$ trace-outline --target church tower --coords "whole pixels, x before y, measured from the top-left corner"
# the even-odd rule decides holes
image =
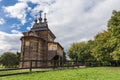
[[[47,19],[46,16],[46,12],[44,15],[44,19],[42,19],[42,11],[40,11],[40,17],[37,19],[36,17],[35,22],[33,26],[30,31],[26,32],[23,32],[23,36],[21,38],[21,61],[23,62],[20,62],[20,68],[26,68],[30,67],[30,63],[26,61],[33,60],[55,60],[53,59],[59,60],[63,58],[63,48],[58,42],[54,42],[55,38],[56,38],[54,34],[52,32],[48,27]],[[32,66],[38,66],[36,67],[51,65],[47,63],[37,62],[36,63],[32,63]]]

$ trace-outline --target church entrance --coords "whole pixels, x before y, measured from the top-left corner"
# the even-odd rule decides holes
[[[58,67],[62,66],[62,57],[58,55],[56,55],[52,58],[53,62],[52,65],[54,65],[54,67]]]

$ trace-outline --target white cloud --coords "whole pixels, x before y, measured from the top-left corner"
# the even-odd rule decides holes
[[[30,25],[31,26],[29,26],[25,29],[29,31],[32,27],[33,27],[34,23],[33,21]]]
[[[32,8],[32,12],[31,10],[32,14],[31,12],[32,16],[35,16],[37,12],[38,13],[41,9],[42,10],[47,13],[49,10],[49,6],[53,4],[53,2],[54,4],[56,0],[20,0],[18,1],[26,3],[30,2],[34,4],[38,4],[37,5],[33,10]]]
[[[12,33],[15,34],[23,34],[19,31],[15,30],[11,30]]]
[[[44,10],[48,12],[47,15],[49,28],[51,29],[56,36],[57,37],[56,41],[60,42],[63,46],[63,47],[67,48],[68,46],[74,42],[85,41],[91,39],[93,39],[95,35],[99,32],[104,30],[107,29],[106,25],[111,16],[112,12],[112,10],[120,10],[119,7],[120,0],[56,0],[54,3],[54,0],[18,0],[21,1],[17,3],[13,6],[4,7],[5,11],[8,13],[9,17],[17,18],[21,20],[22,24],[26,22],[25,16],[26,18],[26,12],[25,10],[29,8],[29,11],[30,9],[33,15],[40,10]],[[0,36],[0,44],[4,45],[2,46],[4,47],[0,47],[0,51],[14,49],[15,47],[15,49],[20,47],[19,41],[20,35],[21,37],[20,33],[15,30],[11,30],[13,34],[11,34],[0,32],[0,35],[4,35],[2,36]],[[32,8],[28,7],[28,2],[35,3],[33,4],[38,4],[35,8],[31,9]],[[14,44],[16,46],[11,46]],[[27,29],[29,28],[31,27],[27,27]],[[12,37],[14,36],[15,38]],[[13,43],[8,43],[11,42]],[[19,35],[16,35],[17,34]]]
[[[56,0],[19,0],[17,1],[26,2],[30,2],[34,4],[49,4],[54,1]]]
[[[110,15],[111,17],[112,10],[119,10],[119,6],[120,0],[18,0],[25,2],[25,3],[30,2],[34,4],[39,4],[36,7],[31,10],[32,14],[33,15],[34,15],[41,10],[43,10],[45,13],[47,10],[48,14],[47,13],[49,28],[54,32],[57,37],[57,40],[55,41],[58,41],[63,44],[64,47],[68,47],[71,43],[86,40],[93,39],[95,35],[99,32],[104,30],[108,28],[106,26],[108,19],[109,21]]]
[[[25,28],[29,31],[31,28],[32,27],[29,27]]]
[[[23,26],[20,24],[13,24],[13,25],[9,27],[11,28],[15,28],[20,29],[20,26]]]
[[[7,16],[12,18],[16,18],[20,20],[22,24],[25,24],[26,22],[26,11],[31,9],[29,8],[31,7],[28,7],[27,3],[21,2],[17,3],[15,5],[11,6],[8,6],[4,7],[6,6],[3,7],[4,11],[8,13]]]
[[[50,27],[57,37],[57,41],[61,42],[65,48],[69,46],[71,43],[86,40],[93,39],[96,34],[101,31],[105,30],[107,25],[106,25],[111,16],[113,10],[120,10],[119,7],[120,0],[57,0],[53,5],[49,6],[49,13],[47,14],[48,18],[49,27]]]
[[[20,33],[14,33],[10,34],[0,31],[0,46],[1,44],[0,49],[0,54],[4,53],[2,52],[11,51],[17,51],[18,50],[19,52],[20,48],[20,37],[23,35]],[[14,30],[13,32],[15,32]]]
[[[2,18],[0,18],[0,25],[4,24],[5,22],[6,21]]]

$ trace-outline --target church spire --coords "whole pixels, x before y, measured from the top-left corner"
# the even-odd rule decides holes
[[[46,13],[44,13],[44,22],[47,22]]]
[[[41,24],[42,20],[42,12],[44,11],[40,11],[39,13],[40,15],[39,21]]]
[[[35,15],[35,20],[34,20],[36,24],[37,22],[37,15]]]

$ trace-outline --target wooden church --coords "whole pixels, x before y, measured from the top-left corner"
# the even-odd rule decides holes
[[[45,61],[50,60],[62,60],[63,58],[63,48],[59,43],[54,41],[56,37],[49,28],[48,25],[46,17],[46,14],[44,14],[44,19],[42,19],[41,14],[40,12],[40,16],[37,20],[36,18],[34,24],[31,29],[31,30],[27,32],[23,32],[23,36],[21,38],[21,61],[23,62],[20,62],[20,68],[28,68],[30,67],[30,63],[29,60],[39,60],[43,61],[47,60]],[[36,66],[39,67],[45,66],[52,65],[52,63],[37,62],[33,62],[35,63],[32,63],[32,67]]]

